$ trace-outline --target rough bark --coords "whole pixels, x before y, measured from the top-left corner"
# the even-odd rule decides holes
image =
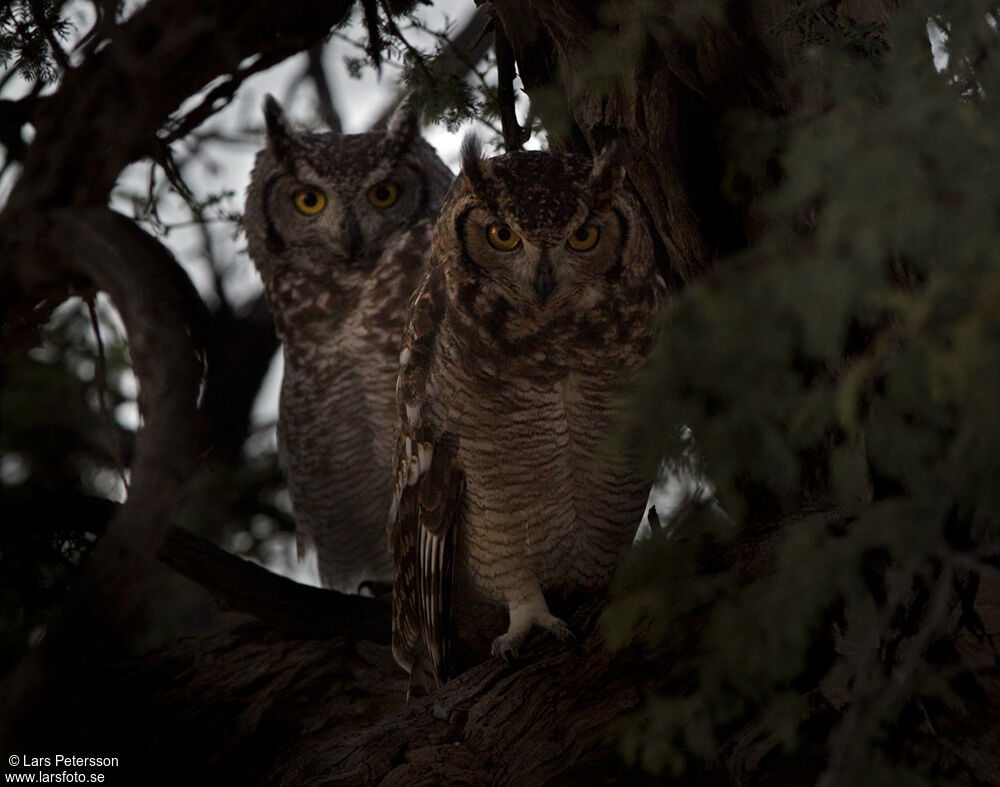
[[[115,753],[124,764],[115,775],[126,783],[174,784],[195,774],[214,782],[286,785],[557,784],[630,784],[661,783],[622,761],[615,740],[620,720],[643,709],[650,695],[683,695],[695,682],[700,627],[708,609],[693,613],[655,650],[635,644],[615,653],[606,649],[598,621],[600,599],[581,604],[571,622],[581,638],[570,648],[539,636],[517,664],[493,659],[465,673],[432,694],[403,705],[406,677],[394,664],[384,637],[365,635],[352,626],[331,636],[327,621],[316,618],[314,631],[304,631],[299,620],[289,627],[235,616],[213,630],[140,658],[99,664],[85,681],[45,696],[47,712],[35,729],[22,728],[14,741],[23,751],[66,750]],[[1000,713],[990,700],[998,686],[990,684],[988,693],[934,713],[934,725],[907,741],[903,756],[934,764],[939,774],[964,783],[996,784],[1000,766]],[[790,757],[748,717],[701,767],[685,773],[679,784],[770,784],[813,783],[826,765],[826,748],[810,744],[807,728],[803,750]],[[742,581],[766,568],[781,535],[777,529],[768,540],[747,539],[720,557],[728,560],[730,581]],[[994,580],[981,590],[977,607],[990,634],[1000,633],[1000,584]],[[810,693],[816,706],[829,711],[843,701],[850,686],[828,684]],[[984,641],[965,635],[956,642],[964,660],[981,662],[987,654]],[[373,601],[367,608],[373,632],[388,629],[388,605]],[[842,640],[837,648],[847,659],[853,644]],[[962,614],[957,607],[948,614],[953,623]],[[346,596],[344,603],[372,601]]]

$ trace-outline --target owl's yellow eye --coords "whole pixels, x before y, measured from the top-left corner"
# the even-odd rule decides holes
[[[370,203],[377,208],[387,208],[391,206],[398,200],[400,193],[399,187],[394,183],[390,181],[383,181],[376,184],[369,189],[366,196]]]
[[[502,251],[510,251],[518,247],[521,242],[520,236],[504,224],[493,224],[487,231],[487,238],[490,244],[495,248]]]
[[[592,225],[584,225],[577,229],[568,239],[568,244],[574,251],[587,251],[593,248],[596,244],[600,235],[598,228]]]
[[[294,196],[294,203],[297,209],[304,215],[311,216],[318,214],[325,208],[327,201],[325,194],[317,189],[308,188],[298,191]]]

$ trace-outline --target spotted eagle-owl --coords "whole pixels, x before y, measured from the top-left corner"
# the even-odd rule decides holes
[[[453,175],[419,134],[418,117],[405,102],[384,129],[360,134],[310,133],[293,130],[277,101],[268,96],[264,106],[268,144],[257,156],[248,190],[244,220],[250,254],[260,273],[283,346],[284,362],[277,431],[280,460],[286,474],[301,549],[306,538],[315,542],[321,581],[328,587],[355,591],[362,582],[390,582],[393,563],[385,540],[385,521],[392,493],[391,458],[395,384],[407,303],[425,270],[434,220]]]
[[[623,549],[634,537],[651,485],[631,457],[608,449],[623,407],[621,392],[647,355],[665,285],[655,269],[651,237],[636,202],[626,189],[618,148],[610,148],[595,161],[550,152],[518,152],[483,160],[474,138],[463,145],[462,171],[448,195],[434,231],[432,264],[411,302],[400,361],[394,455],[395,492],[388,526],[394,557],[393,653],[398,663],[413,674],[418,665],[439,683],[448,670],[458,600],[471,599],[496,611],[491,653],[510,658],[536,625],[564,639],[572,635],[566,623],[549,612],[546,593],[597,588],[607,582]],[[503,610],[509,615],[509,628],[503,632]]]

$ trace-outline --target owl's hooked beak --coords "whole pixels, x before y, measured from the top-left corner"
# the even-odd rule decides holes
[[[345,251],[347,258],[350,259],[357,257],[361,250],[362,238],[361,230],[357,220],[351,210],[347,210],[341,218],[339,224],[341,246]]]
[[[544,253],[540,256],[533,284],[534,289],[540,300],[544,304],[555,288],[554,273],[553,266],[547,255]]]

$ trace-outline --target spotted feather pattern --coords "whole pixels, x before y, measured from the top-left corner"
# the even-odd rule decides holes
[[[458,621],[452,619],[460,599],[495,605],[510,613],[510,630],[493,642],[493,652],[511,654],[533,625],[565,638],[570,630],[548,611],[545,593],[602,586],[609,578],[623,549],[633,538],[650,488],[629,450],[613,449],[610,441],[623,413],[623,394],[648,353],[665,287],[655,268],[649,231],[613,160],[593,162],[560,154],[519,153],[482,161],[474,147],[466,146],[463,173],[453,186],[435,226],[432,264],[410,303],[397,387],[393,500],[388,524],[395,562],[393,633],[393,656],[408,671],[426,659],[436,680],[448,677]],[[600,256],[578,257],[562,250],[570,234],[585,222],[600,220],[610,247]],[[524,238],[524,256],[493,254],[478,238],[497,220]],[[535,266],[551,263],[555,285],[551,293],[532,284]]]
[[[383,527],[392,496],[392,442],[396,380],[406,306],[424,273],[429,256],[433,221],[453,176],[419,135],[417,119],[405,105],[384,130],[354,135],[295,131],[273,98],[265,107],[269,145],[258,154],[248,194],[244,221],[250,253],[259,271],[283,346],[284,365],[277,432],[279,455],[286,476],[300,545],[315,544],[321,581],[327,586],[354,592],[366,581],[389,582],[393,565]],[[386,179],[397,186],[398,202],[382,210],[366,197],[371,188]],[[320,210],[309,215],[296,208],[296,197],[304,191],[321,193]]]

